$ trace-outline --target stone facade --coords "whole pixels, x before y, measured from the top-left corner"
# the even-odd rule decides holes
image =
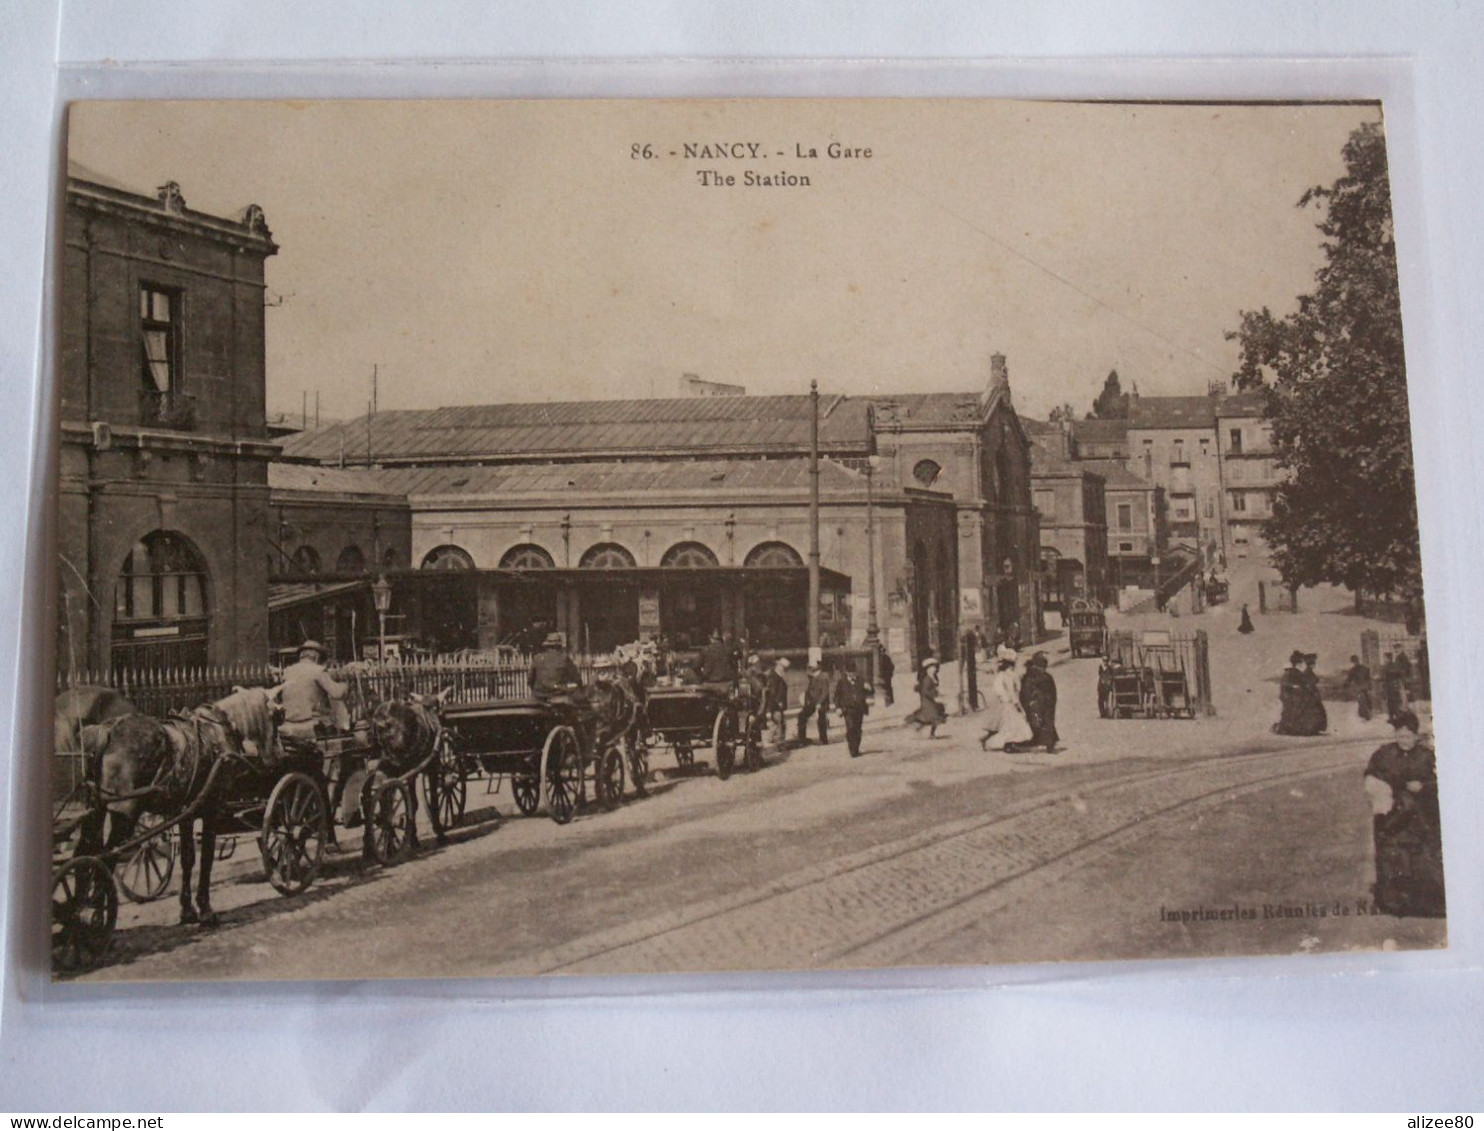
[[[210,216],[187,209],[178,186],[167,183],[154,199],[72,177],[67,184],[61,259],[59,398],[60,437],[57,535],[60,668],[193,663],[262,659],[267,651],[268,461],[278,452],[266,432],[264,402],[264,261],[277,251],[260,210],[251,205],[237,220]]]

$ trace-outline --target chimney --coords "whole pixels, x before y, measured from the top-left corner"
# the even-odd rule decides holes
[[[997,395],[1002,395],[1008,405],[1010,401],[1010,392],[1008,374],[1005,355],[997,352],[992,355],[989,381],[984,394],[984,401],[986,405]]]

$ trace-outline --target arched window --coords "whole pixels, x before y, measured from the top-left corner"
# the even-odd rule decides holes
[[[601,543],[592,547],[584,553],[580,561],[580,567],[586,569],[610,569],[633,568],[636,564],[632,554],[622,546],[615,543]]]
[[[774,541],[762,543],[753,549],[747,556],[744,563],[747,568],[759,568],[799,567],[804,564],[800,555],[789,544]]]
[[[382,565],[383,569],[390,570],[398,568],[399,563],[398,552],[395,547],[388,547],[382,557]]]
[[[454,571],[471,570],[475,568],[472,557],[462,548],[452,545],[442,545],[431,550],[422,561],[421,568],[425,570],[450,570]]]
[[[292,556],[292,563],[295,572],[304,575],[314,575],[321,572],[321,559],[312,546],[305,544],[297,548]]]
[[[515,546],[505,553],[499,563],[501,569],[523,570],[554,569],[554,561],[551,555],[539,546],[527,543]]]
[[[922,459],[914,466],[912,474],[915,481],[923,488],[931,488],[941,475],[942,470],[941,465],[931,459]]]
[[[356,545],[348,545],[342,550],[337,559],[335,572],[343,574],[356,574],[365,572],[366,566],[365,558],[361,550]]]
[[[175,532],[155,531],[134,545],[122,564],[115,591],[114,662],[120,667],[205,662],[210,611],[207,568],[203,557],[189,539]]]
[[[719,563],[714,553],[704,545],[696,542],[682,542],[670,548],[664,555],[660,566],[668,568],[707,568],[716,567]]]

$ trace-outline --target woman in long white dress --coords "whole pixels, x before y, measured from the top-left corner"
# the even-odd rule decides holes
[[[1026,658],[1004,650],[999,653],[998,668],[992,683],[992,694],[999,708],[998,729],[986,733],[981,740],[982,749],[1004,750],[1007,745],[1028,742],[1034,735],[1020,700],[1021,681]]]

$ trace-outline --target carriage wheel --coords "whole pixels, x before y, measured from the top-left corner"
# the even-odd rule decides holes
[[[675,744],[674,750],[677,763],[681,768],[691,768],[694,763],[694,756],[692,748],[688,742],[680,741]]]
[[[541,785],[539,776],[515,775],[511,779],[512,794],[519,812],[524,816],[533,816],[540,807]]]
[[[298,894],[310,886],[318,875],[329,830],[326,799],[318,783],[308,775],[300,772],[291,772],[279,780],[271,793],[266,807],[259,845],[268,881],[276,890],[285,895]]]
[[[397,779],[388,780],[379,773],[369,779],[367,788],[370,792],[364,844],[370,857],[382,865],[399,864],[411,857],[413,846],[413,797],[410,783]]]
[[[137,847],[117,863],[114,874],[122,894],[132,902],[143,903],[159,899],[167,890],[174,872],[176,854],[175,839],[169,822],[155,815],[149,815],[136,824],[136,834],[152,828],[157,834]]]
[[[732,711],[724,708],[716,716],[713,731],[713,747],[715,758],[717,775],[722,780],[728,780],[734,767],[737,739],[736,719]]]
[[[467,798],[467,789],[462,765],[450,734],[443,730],[436,739],[436,756],[425,771],[424,788],[431,823],[436,837],[440,843],[446,840],[446,832],[459,826],[464,816]]]
[[[548,735],[543,752],[543,767],[542,778],[548,812],[554,821],[562,825],[571,820],[583,792],[583,769],[580,745],[572,727],[560,726],[553,729]]]
[[[96,965],[106,954],[116,922],[119,904],[118,895],[110,869],[97,857],[83,856],[68,861],[54,876],[52,899],[52,960],[54,969],[65,972],[86,970]]]
[[[631,737],[624,740],[628,752],[630,776],[636,795],[642,797],[647,795],[647,781],[649,769],[647,745],[640,739]]]
[[[606,748],[599,757],[595,777],[595,791],[598,803],[606,810],[610,812],[617,808],[622,798],[624,783],[624,755],[620,743],[614,743]]]

